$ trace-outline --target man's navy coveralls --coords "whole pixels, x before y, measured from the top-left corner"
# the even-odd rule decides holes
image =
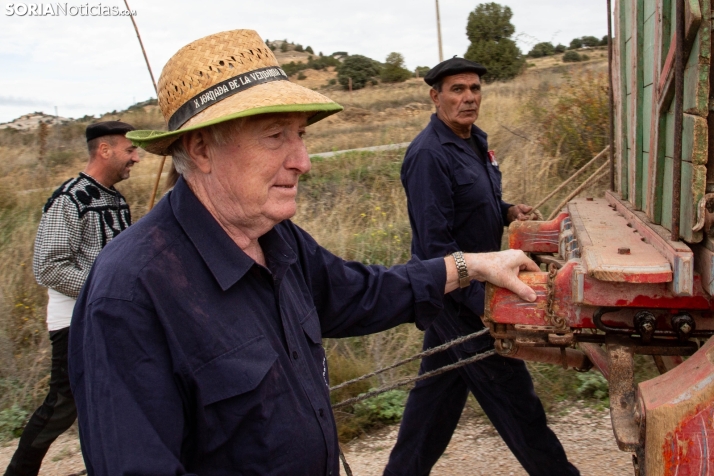
[[[76,305],[71,327],[69,352],[70,378],[78,409],[82,451],[89,476],[143,475],[258,476],[338,476],[339,468],[337,432],[330,404],[328,369],[321,338],[362,335],[377,332],[411,320],[424,329],[441,312],[447,273],[443,258],[411,262],[388,269],[342,260],[317,244],[307,233],[286,219],[258,239],[267,263],[262,267],[240,249],[180,177],[174,189],[146,216],[111,242],[98,257]]]
[[[512,452],[530,475],[578,475],[578,470],[569,462],[557,437],[548,427],[543,407],[534,390],[531,378],[523,361],[496,355],[418,383],[409,395],[397,441],[384,475],[426,476],[446,448],[458,422],[470,390]],[[415,139],[407,150],[401,172],[401,179],[406,192],[412,233],[412,254],[421,259],[442,257],[456,251],[473,252],[491,252],[500,250],[502,234],[510,205],[502,200],[501,175],[496,162],[488,156],[487,135],[474,125],[471,140],[461,139],[434,114],[429,124]],[[431,348],[483,328],[484,284],[474,281],[470,287],[452,292],[445,299],[443,313],[425,332],[423,349]],[[493,348],[493,339],[488,334],[423,359],[419,374],[430,371]]]

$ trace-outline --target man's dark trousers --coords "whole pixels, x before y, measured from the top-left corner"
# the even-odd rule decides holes
[[[67,369],[68,355],[68,342],[69,328],[49,332],[52,345],[52,364],[50,376],[50,388],[46,399],[31,417],[24,430],[17,449],[6,471],[5,476],[34,476],[38,474],[43,458],[53,442],[73,424],[77,417],[77,412],[74,399],[71,391]]]
[[[535,393],[530,375],[523,361],[495,355],[417,383],[409,395],[397,442],[390,456],[384,475],[424,476],[429,474],[433,466],[445,450],[457,425],[470,390],[507,445],[530,476],[578,475],[579,471],[568,461],[562,446],[553,432],[547,426],[545,412],[539,399]],[[421,360],[420,375],[493,348],[491,336],[486,335]],[[449,319],[439,319],[425,332],[424,349],[435,347],[457,337],[456,323]],[[472,451],[479,451],[477,441]]]

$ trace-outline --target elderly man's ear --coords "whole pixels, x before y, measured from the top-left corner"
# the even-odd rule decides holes
[[[184,135],[181,139],[186,150],[199,171],[204,174],[210,173],[211,169],[211,161],[209,155],[209,149],[207,140],[206,129],[200,129]]]

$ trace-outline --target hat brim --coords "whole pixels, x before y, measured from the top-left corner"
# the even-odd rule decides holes
[[[276,81],[259,85],[224,99],[201,112],[189,120],[179,129],[175,131],[137,130],[129,132],[125,135],[136,146],[156,155],[170,155],[169,150],[172,144],[185,133],[238,118],[271,113],[290,113],[299,112],[312,113],[308,119],[308,124],[312,124],[342,110],[343,107],[321,94],[288,81]]]

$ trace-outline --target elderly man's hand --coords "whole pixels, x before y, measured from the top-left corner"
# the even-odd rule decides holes
[[[533,211],[533,207],[523,204],[512,205],[508,210],[507,214],[507,218],[508,224],[516,220],[523,221],[531,220],[529,214]]]
[[[539,267],[520,250],[506,250],[506,251],[486,253],[465,253],[464,258],[466,262],[470,278],[474,280],[489,282],[500,287],[507,288],[526,301],[532,302],[536,301],[536,292],[517,278],[520,271],[540,271]],[[445,292],[448,293],[458,288],[458,273],[455,262],[452,256],[445,257],[447,268],[447,280]]]

